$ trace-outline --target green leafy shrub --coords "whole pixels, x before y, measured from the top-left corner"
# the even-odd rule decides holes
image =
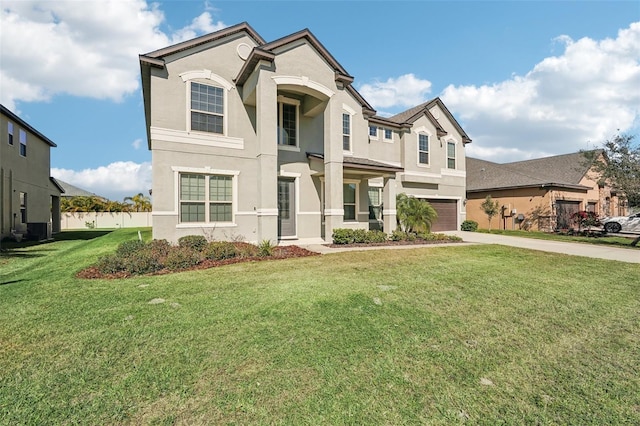
[[[161,270],[163,266],[158,257],[150,250],[148,246],[145,246],[144,248],[121,259],[123,270],[134,275],[140,275],[155,272]]]
[[[207,247],[208,243],[205,237],[201,235],[188,235],[179,238],[178,243],[179,247],[185,248],[189,248],[196,251],[201,252]]]
[[[385,242],[389,239],[388,238],[387,234],[382,231],[378,230],[371,230],[367,232],[367,237],[366,235],[367,242],[374,243],[380,243]]]
[[[153,240],[146,244],[143,250],[147,250],[154,256],[158,259],[160,263],[163,263],[165,259],[170,252],[173,247],[167,240],[163,239],[161,240]]]
[[[168,255],[165,261],[165,267],[173,271],[187,269],[200,263],[201,259],[201,254],[195,250],[189,247],[180,247],[180,246],[173,249]]]
[[[465,220],[461,225],[461,230],[464,231],[469,231],[473,232],[477,231],[478,227],[478,223],[476,221],[470,220]]]
[[[407,232],[405,232],[397,229],[393,231],[390,237],[391,240],[394,241],[403,241],[407,240]]]
[[[256,257],[258,254],[258,248],[256,245],[244,242],[236,243],[237,252],[239,257],[243,258],[247,258]]]
[[[262,241],[261,241],[257,248],[257,252],[258,256],[263,257],[269,257],[273,255],[274,249],[275,247],[270,240],[264,240]]]
[[[355,241],[352,229],[342,228],[337,228],[333,230],[332,237],[333,243],[342,245],[345,244],[351,244]]]
[[[203,253],[205,258],[211,260],[222,260],[232,258],[238,256],[238,251],[233,243],[229,242],[212,242],[208,244]]]
[[[111,254],[100,257],[95,266],[101,273],[106,274],[111,274],[123,271],[124,269],[122,257],[115,254]]]
[[[367,236],[368,230],[362,229],[354,229],[352,232],[354,243],[364,243],[368,242],[368,238]]]
[[[116,255],[123,257],[126,257],[142,249],[145,245],[144,241],[138,240],[128,240],[120,243],[116,250]]]

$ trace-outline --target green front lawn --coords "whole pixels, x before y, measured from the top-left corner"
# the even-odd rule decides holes
[[[121,280],[80,280],[74,274],[117,246],[120,241],[137,238],[137,230],[120,230],[89,238],[87,233],[64,233],[61,241],[13,250],[0,254],[0,424],[459,424],[640,424],[640,314],[640,269],[634,264],[551,254],[508,247],[480,245],[352,252],[296,259],[237,264],[206,270]]]
[[[495,230],[479,229],[475,232],[487,233],[528,238],[549,240],[562,241],[577,242],[626,248],[640,250],[640,245],[635,246],[631,246],[633,239],[630,233],[629,238],[614,236],[588,236],[566,235],[536,231],[510,230]]]

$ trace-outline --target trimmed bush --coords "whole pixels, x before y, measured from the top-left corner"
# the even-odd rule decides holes
[[[477,231],[478,227],[478,223],[476,221],[470,220],[465,220],[461,225],[461,230],[464,231],[469,231],[473,232]]]
[[[229,242],[212,242],[207,245],[204,251],[204,258],[211,260],[222,260],[232,258],[238,256],[238,251],[233,243]]]
[[[125,271],[134,275],[138,275],[155,272],[161,270],[163,266],[159,258],[155,256],[149,248],[145,246],[145,248],[129,255],[125,258],[122,259],[122,266]]]
[[[165,258],[170,252],[173,247],[167,240],[164,239],[160,240],[153,240],[148,243],[143,249],[149,251],[151,255],[155,256],[159,261],[161,263],[163,263]]]
[[[138,240],[131,240],[120,243],[116,250],[116,255],[123,257],[126,257],[142,249],[145,245],[144,241]]]
[[[201,254],[189,247],[176,247],[168,255],[165,261],[165,267],[173,271],[187,269],[200,263],[201,259]]]
[[[237,252],[239,257],[246,258],[256,257],[258,254],[258,248],[256,245],[244,242],[240,243],[236,243]]]
[[[333,231],[332,235],[332,239],[334,244],[350,244],[354,243],[354,237],[352,229],[342,228],[338,228]]]
[[[353,237],[354,243],[364,243],[368,242],[367,236],[368,230],[362,229],[354,229],[352,233]]]
[[[189,235],[178,238],[178,243],[179,247],[192,249],[196,251],[201,252],[205,249],[208,243],[205,237],[201,235]]]
[[[101,256],[95,266],[101,273],[106,274],[110,274],[120,272],[124,270],[123,263],[123,259],[119,256],[115,254],[109,254],[111,255]]]
[[[378,230],[369,230],[366,237],[367,238],[367,242],[374,243],[380,243],[385,242],[389,239],[388,238],[387,234],[382,231]]]

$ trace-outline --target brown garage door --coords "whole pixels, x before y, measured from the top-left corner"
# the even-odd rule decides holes
[[[457,230],[457,200],[428,199],[427,200],[436,211],[438,214],[438,219],[432,226],[432,232],[439,232],[444,231]]]

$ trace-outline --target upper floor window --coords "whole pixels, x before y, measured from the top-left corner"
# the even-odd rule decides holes
[[[14,129],[13,124],[12,122],[8,122],[7,126],[8,136],[8,143],[9,145],[13,145],[14,144],[13,140],[14,134]]]
[[[227,222],[233,222],[232,208],[233,204],[233,195],[232,176],[224,175],[186,174],[180,174],[180,193],[179,197],[180,209],[180,222],[199,222],[204,223]]]
[[[284,100],[282,97],[278,105],[278,145],[297,147],[298,145],[298,102],[294,101]]]
[[[26,157],[27,153],[27,138],[26,131],[20,129],[19,133],[20,151],[20,155]]]
[[[429,163],[429,136],[425,134],[421,133],[418,136],[418,163],[428,165]]]
[[[385,128],[384,131],[384,138],[387,142],[388,141],[392,140],[392,130],[390,129]]]
[[[456,144],[453,142],[448,142],[447,145],[447,168],[451,169],[455,169],[456,167]]]
[[[219,134],[224,134],[224,89],[219,87],[212,86],[194,82],[191,82],[191,129],[197,131],[201,131]]]
[[[372,138],[377,139],[378,135],[378,130],[377,126],[371,125],[369,127],[369,136]]]
[[[351,116],[347,113],[343,113],[342,120],[343,143],[343,151],[351,151],[351,119],[350,121]]]

